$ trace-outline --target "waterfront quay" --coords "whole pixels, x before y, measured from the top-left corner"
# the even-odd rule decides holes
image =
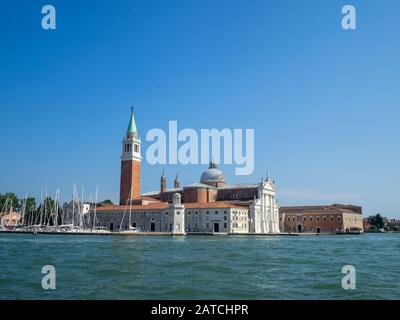
[[[76,232],[54,231],[30,231],[8,230],[1,230],[0,234],[21,234],[44,235],[60,235],[83,236],[119,236],[124,237],[147,236],[213,236],[273,236],[277,237],[282,236],[308,236],[331,235],[343,235],[341,234],[333,234],[325,233],[327,234],[315,233],[296,233],[284,232],[272,234],[258,233],[225,233],[203,232],[189,232],[185,234],[175,234],[171,232],[104,232],[94,232],[88,231]]]

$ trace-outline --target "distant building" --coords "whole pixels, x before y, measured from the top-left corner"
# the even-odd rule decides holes
[[[302,233],[330,233],[356,231],[363,231],[364,229],[362,213],[362,208],[358,206],[350,205],[332,204],[334,205],[318,206],[304,206],[282,207],[279,210],[280,229],[285,232]]]
[[[82,202],[74,200],[68,203],[64,203],[62,210],[62,223],[66,225],[71,225],[69,224],[78,225],[87,225],[89,220],[89,214],[90,210],[94,209],[95,205],[94,203],[86,202]]]
[[[1,222],[0,224],[6,226],[16,226],[20,223],[22,218],[21,214],[14,212],[10,212],[2,217],[0,222]]]
[[[367,231],[373,228],[371,224],[370,223],[369,218],[364,218],[363,221],[363,225],[364,231]]]
[[[389,230],[390,231],[400,231],[400,220],[398,219],[388,219],[385,225],[385,229]]]
[[[227,184],[223,172],[218,169],[215,162],[211,161],[208,169],[203,172],[199,182],[182,187],[177,175],[174,181],[173,188],[167,188],[167,178],[164,172],[161,177],[159,190],[142,194],[140,189],[141,151],[141,143],[132,111],[127,131],[122,142],[120,193],[120,206],[111,205],[98,208],[95,213],[92,209],[90,219],[91,223],[114,231],[127,230],[133,227],[145,232],[159,232],[186,233],[206,232],[225,233],[255,233],[260,234],[279,233],[278,208],[275,184],[269,178],[263,179],[258,183],[242,184]]]

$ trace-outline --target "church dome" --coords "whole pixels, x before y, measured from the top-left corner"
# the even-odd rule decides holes
[[[215,163],[212,161],[208,169],[202,173],[200,181],[201,183],[216,182],[224,182],[225,180],[225,178],[223,172],[219,170],[218,169]]]

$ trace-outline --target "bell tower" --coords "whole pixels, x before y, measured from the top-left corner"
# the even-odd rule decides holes
[[[141,155],[141,141],[139,137],[134,117],[133,108],[131,108],[131,115],[129,125],[122,142],[121,168],[120,191],[120,205],[126,205],[130,201],[136,199],[140,199],[140,187]]]

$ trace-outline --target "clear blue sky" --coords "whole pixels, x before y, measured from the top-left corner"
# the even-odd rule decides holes
[[[98,184],[101,198],[118,199],[121,139],[129,120],[130,105],[134,105],[139,132],[144,142],[146,132],[152,128],[167,128],[168,120],[177,120],[180,128],[255,128],[255,170],[252,176],[234,176],[234,166],[221,166],[230,182],[256,182],[269,171],[277,183],[280,205],[295,205],[342,202],[362,205],[366,215],[379,211],[388,216],[400,216],[400,125],[400,78],[400,2],[395,0],[375,1],[282,1],[161,0],[157,1],[4,1],[0,1],[0,107],[1,123],[0,192],[15,191],[21,196],[27,193],[38,197],[42,188],[53,194],[60,186],[63,200],[70,198],[73,183],[85,186],[85,193],[93,195]],[[205,166],[166,166],[169,187],[176,172],[180,173],[182,184],[197,182]],[[158,190],[162,167],[142,164],[142,191]],[[52,3],[57,8],[57,30],[48,32],[41,28],[41,6]],[[357,9],[357,30],[345,31],[341,28],[341,7],[352,3]]]

